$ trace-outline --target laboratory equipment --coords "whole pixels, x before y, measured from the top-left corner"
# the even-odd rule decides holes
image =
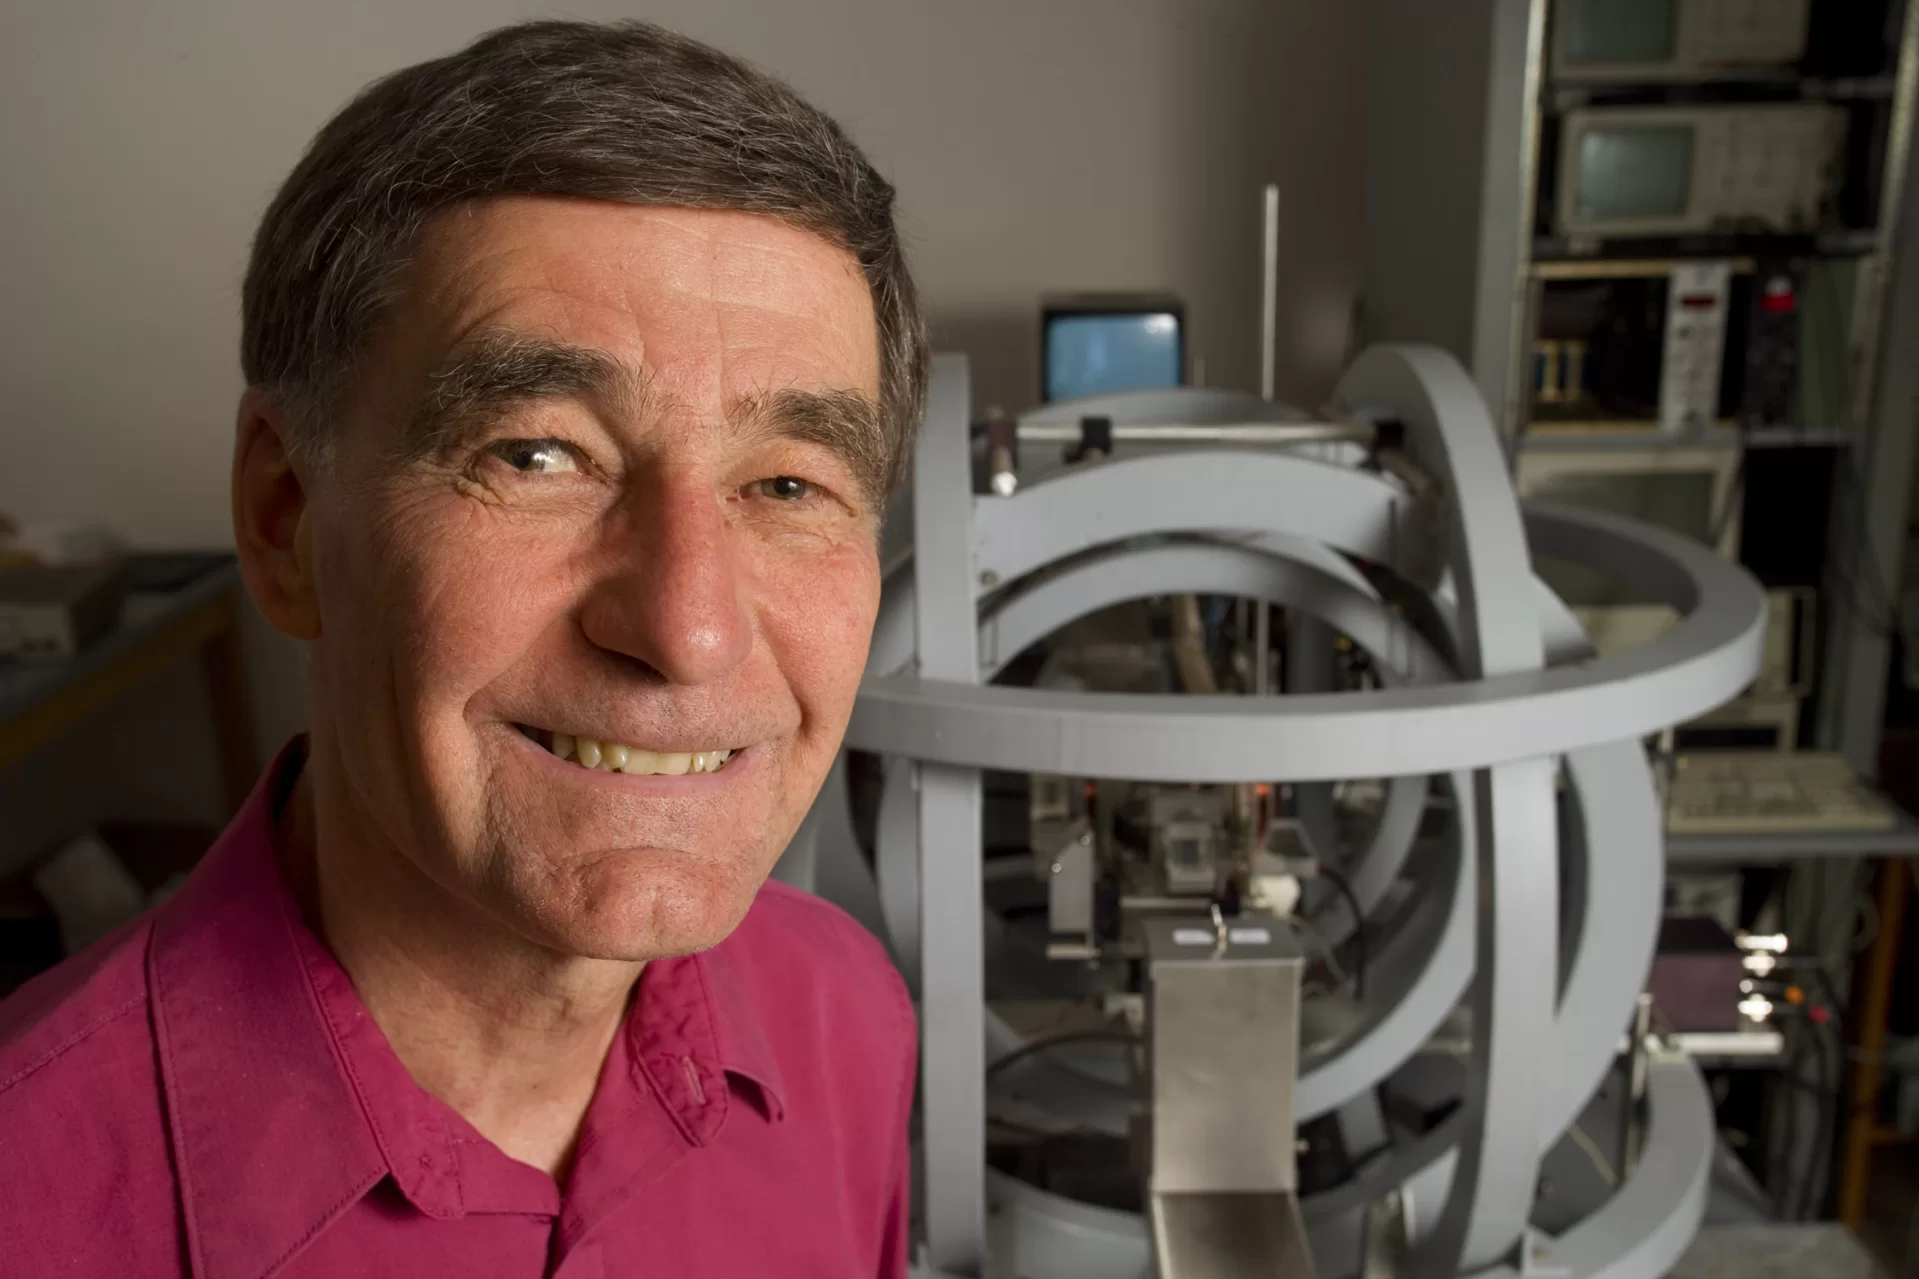
[[[1897,823],[1892,808],[1857,776],[1845,758],[1828,752],[1738,750],[1681,754],[1676,760],[1666,799],[1666,829],[1675,834],[1757,834],[1888,830]]]
[[[1805,265],[1792,258],[1573,261],[1540,268],[1540,297],[1535,313],[1534,370],[1528,430],[1595,433],[1639,427],[1679,433],[1737,425],[1747,429],[1790,428],[1802,423],[1801,280]]]
[[[1042,303],[1041,332],[1042,399],[1052,401],[1118,392],[1179,386],[1184,380],[1185,351],[1184,306],[1177,297],[1159,294],[1081,294],[1046,298]]]
[[[1667,914],[1662,921],[1655,955],[1647,985],[1658,1011],[1668,1024],[1683,1031],[1728,1033],[1740,1030],[1742,983],[1751,986],[1741,950],[1729,930],[1711,918]]]
[[[1554,227],[1559,234],[1576,237],[1668,236],[1710,232],[1808,233],[1819,229],[1824,211],[1837,192],[1847,120],[1844,110],[1822,103],[1767,103],[1732,105],[1591,106],[1565,112],[1560,122]]]
[[[833,893],[884,935],[918,994],[924,1035],[920,1164],[926,1273],[1055,1276],[1327,1273],[1463,1273],[1655,1276],[1680,1254],[1700,1218],[1712,1136],[1712,1109],[1693,1064],[1661,1051],[1642,1061],[1647,1135],[1630,1179],[1574,1227],[1548,1236],[1530,1225],[1540,1164],[1610,1069],[1651,961],[1661,902],[1660,803],[1640,739],[1731,699],[1757,670],[1765,606],[1749,577],[1699,542],[1605,512],[1518,503],[1484,402],[1457,364],[1433,348],[1374,347],[1342,378],[1325,430],[1278,431],[1230,393],[1192,389],[1103,398],[1104,431],[1153,430],[1152,448],[973,492],[965,361],[938,357],[914,468],[910,555],[894,555],[847,748],[879,763],[876,805],[856,821],[852,755],[830,777],[785,872]],[[1249,600],[1284,614],[1281,696],[1260,672],[1210,658],[1220,691],[1195,697],[997,683],[1062,628],[1129,601],[1201,620],[1205,648],[1228,630],[1175,600]],[[1640,651],[1596,657],[1566,606],[1532,576],[1531,555],[1576,562],[1675,612],[1679,623]],[[985,857],[987,786],[1008,776],[1043,777],[1018,810],[1033,819],[1031,854]],[[1265,1062],[1211,1073],[1212,1097],[1192,1088],[1205,1062]],[[1207,1012],[1243,981],[1237,1023]],[[872,823],[871,871],[854,832]],[[1184,449],[1173,427],[1204,423]]]
[[[1466,364],[1514,449],[1537,447],[1547,418],[1607,427],[1658,422],[1658,344],[1649,346],[1631,405],[1606,413],[1595,403],[1537,406],[1539,342],[1588,342],[1587,333],[1548,331],[1538,320],[1560,278],[1632,260],[1663,275],[1675,260],[1752,261],[1752,275],[1734,274],[1725,348],[1736,397],[1722,394],[1718,421],[1786,430],[1758,444],[1769,453],[1746,472],[1752,507],[1817,514],[1784,532],[1749,527],[1746,554],[1772,580],[1819,588],[1826,606],[1813,738],[1841,749],[1857,768],[1871,768],[1883,728],[1894,621],[1888,608],[1849,608],[1849,584],[1889,601],[1900,592],[1915,435],[1909,428],[1919,365],[1889,356],[1919,346],[1919,275],[1900,267],[1906,213],[1919,173],[1910,162],[1915,76],[1919,74],[1919,5],[1872,0],[1809,5],[1803,56],[1780,68],[1649,77],[1601,49],[1590,60],[1622,62],[1620,81],[1581,75],[1555,55],[1554,41],[1584,20],[1613,25],[1613,33],[1662,31],[1667,5],[1629,1],[1383,0],[1374,24],[1362,287],[1366,339],[1438,343]],[[1577,146],[1564,146],[1566,116],[1617,124],[1632,110],[1673,111],[1692,123],[1708,113],[1763,108],[1842,110],[1847,118],[1836,197],[1822,215],[1786,238],[1759,220],[1647,237],[1628,222],[1580,231],[1557,223],[1569,206],[1558,180],[1577,170]],[[1756,291],[1776,263],[1801,287],[1796,315],[1778,314],[1759,344],[1797,335],[1797,413],[1787,363],[1774,363],[1777,377],[1739,376],[1743,289]],[[1805,554],[1790,572],[1756,550],[1785,540]],[[1770,448],[1790,443],[1792,453],[1829,452],[1798,467],[1773,464]],[[1663,298],[1633,324],[1640,334],[1663,330]],[[1704,204],[1707,188],[1688,183],[1685,205]],[[1587,347],[1582,375],[1593,381],[1597,354]]]
[[[1703,80],[1779,71],[1799,61],[1806,49],[1810,0],[1556,0],[1552,22],[1551,65],[1555,79],[1568,82]]]
[[[1732,560],[1737,558],[1740,532],[1739,441],[1734,437],[1683,445],[1657,444],[1541,441],[1521,452],[1515,468],[1515,486],[1521,498],[1548,500],[1628,516],[1677,533]],[[1621,581],[1569,563],[1555,561],[1542,566],[1542,574],[1564,601],[1582,610],[1596,628],[1596,643],[1605,648],[1604,632],[1611,627],[1591,611],[1609,605],[1639,605],[1648,601],[1632,598]]]

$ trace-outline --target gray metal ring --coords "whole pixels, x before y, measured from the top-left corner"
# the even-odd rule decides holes
[[[854,748],[954,765],[1133,779],[1226,782],[1339,780],[1347,777],[1442,773],[1573,751],[1592,742],[1635,738],[1704,712],[1735,696],[1756,673],[1762,637],[1763,598],[1746,574],[1685,539],[1596,513],[1535,507],[1526,514],[1532,535],[1580,539],[1579,549],[1618,553],[1587,557],[1596,568],[1619,563],[1640,570],[1628,583],[1683,613],[1678,627],[1643,647],[1581,663],[1451,685],[1286,697],[1185,697],[1177,710],[1155,696],[1012,689],[902,676],[874,676],[865,680],[846,738]],[[1685,575],[1642,571],[1664,558]]]

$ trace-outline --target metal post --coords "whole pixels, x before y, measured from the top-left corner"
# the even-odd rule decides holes
[[[1500,431],[1510,436],[1521,428],[1530,381],[1531,293],[1530,269],[1540,151],[1540,89],[1543,77],[1546,0],[1494,0],[1489,35],[1491,49],[1484,134],[1480,229],[1471,370]]]
[[[978,1274],[984,1260],[984,1151],[985,1129],[981,794],[978,769],[924,762],[919,765],[921,968],[926,1219],[929,1259],[935,1269],[951,1274]],[[970,384],[964,356],[941,355],[934,360],[927,413],[915,454],[915,616],[920,673],[925,677],[971,683],[979,678],[969,447]]]
[[[1270,642],[1270,621],[1271,607],[1264,601],[1251,601],[1255,611],[1254,626],[1254,671],[1253,690],[1256,695],[1265,696],[1270,690],[1271,647]]]
[[[1647,1085],[1653,1001],[1650,993],[1641,993],[1636,1003],[1627,1055],[1627,1088],[1622,1109],[1618,1175],[1622,1182],[1630,1175],[1638,1163],[1643,1145],[1644,1128],[1643,1109]]]
[[[1269,402],[1274,400],[1276,392],[1277,299],[1278,243],[1280,193],[1277,184],[1265,185],[1263,196],[1261,338],[1261,398]]]
[[[1218,443],[1256,447],[1348,442],[1371,446],[1377,432],[1373,424],[1361,421],[1302,422],[1206,422],[1202,423],[1132,421],[1111,423],[1109,429],[1113,443],[1197,444]],[[1079,420],[1018,423],[1013,435],[1020,443],[1080,445],[1085,431]]]

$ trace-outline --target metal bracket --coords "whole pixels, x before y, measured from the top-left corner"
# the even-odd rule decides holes
[[[1572,1272],[1569,1267],[1554,1260],[1553,1238],[1529,1226],[1522,1234],[1517,1247],[1516,1270],[1525,1279],[1569,1279]]]

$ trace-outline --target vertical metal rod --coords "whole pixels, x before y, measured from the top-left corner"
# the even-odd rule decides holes
[[[929,1263],[937,1272],[976,1276],[985,1261],[985,1060],[980,788],[978,770],[921,763],[918,788],[923,1138],[926,1237]],[[964,356],[944,355],[934,358],[926,414],[916,449],[914,484],[915,626],[921,672],[930,678],[978,683],[977,583],[972,564],[974,503],[969,476],[970,378]]]
[[[1495,7],[1492,37],[1494,70],[1489,87],[1486,117],[1481,206],[1488,214],[1482,221],[1477,256],[1471,370],[1503,436],[1512,440],[1521,434],[1530,409],[1531,367],[1530,349],[1542,289],[1531,268],[1540,166],[1541,88],[1545,73],[1545,35],[1548,0],[1499,0]]]
[[[1641,1111],[1646,1091],[1649,1065],[1647,1040],[1651,1032],[1652,996],[1648,993],[1641,993],[1636,1004],[1628,1055],[1628,1086],[1624,1109],[1624,1137],[1618,1174],[1622,1185],[1636,1166],[1643,1143],[1643,1119]]]
[[[1277,185],[1270,183],[1264,187],[1263,204],[1261,335],[1261,397],[1271,403],[1276,393],[1277,291],[1279,211],[1280,192]]]
[[[1270,606],[1265,600],[1256,600],[1251,602],[1255,611],[1254,620],[1254,693],[1264,697],[1270,690],[1271,645],[1270,640]]]

